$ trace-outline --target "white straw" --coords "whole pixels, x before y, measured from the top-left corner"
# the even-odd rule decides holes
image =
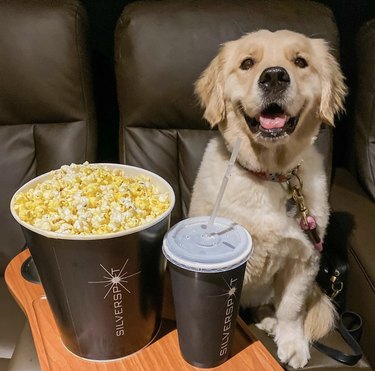
[[[228,166],[220,187],[214,206],[213,210],[208,223],[207,226],[207,235],[210,235],[214,221],[217,215],[218,210],[223,197],[224,192],[226,188],[229,178],[231,172],[239,151],[241,140],[240,138],[237,138],[230,159],[228,163]]]

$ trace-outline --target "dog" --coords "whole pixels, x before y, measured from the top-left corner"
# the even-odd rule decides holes
[[[223,44],[218,53],[196,82],[195,89],[204,111],[203,115],[213,128],[217,125],[221,135],[208,143],[194,185],[189,212],[189,216],[210,215],[236,139],[241,138],[240,150],[221,204],[219,214],[242,225],[250,232],[253,242],[253,252],[247,263],[241,299],[241,307],[256,309],[257,326],[273,336],[277,346],[277,354],[280,361],[296,369],[305,366],[310,358],[309,343],[327,334],[334,326],[336,318],[335,309],[328,297],[323,294],[315,282],[319,267],[321,242],[324,236],[329,216],[327,181],[321,156],[313,145],[322,122],[334,126],[334,116],[344,110],[343,104],[347,89],[342,72],[324,39],[315,39],[287,30],[276,31],[260,30]],[[304,228],[314,235],[312,240]]]

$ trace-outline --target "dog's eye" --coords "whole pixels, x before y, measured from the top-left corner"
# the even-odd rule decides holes
[[[296,66],[300,68],[304,68],[308,66],[308,65],[307,61],[303,58],[301,57],[297,57],[294,62]]]
[[[247,59],[243,60],[240,66],[241,69],[243,70],[247,70],[251,68],[254,64],[255,63],[253,59],[251,58],[245,58]]]

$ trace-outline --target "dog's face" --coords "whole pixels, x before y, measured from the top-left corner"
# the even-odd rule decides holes
[[[322,121],[333,125],[334,114],[343,109],[343,98],[347,92],[339,66],[329,51],[327,45],[323,40],[308,38],[301,34],[284,30],[273,32],[262,30],[247,35],[237,40],[224,44],[218,55],[211,63],[196,84],[196,90],[205,109],[205,117],[213,126],[218,124],[222,132],[230,131],[239,135],[246,135],[253,144],[270,148],[276,145],[289,143],[294,136],[296,141],[303,138],[311,141],[316,134]]]

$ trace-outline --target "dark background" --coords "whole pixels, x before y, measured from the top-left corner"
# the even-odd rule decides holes
[[[119,117],[116,99],[116,89],[114,69],[114,34],[117,21],[124,7],[133,1],[117,0],[81,0],[88,13],[90,28],[89,40],[91,45],[92,55],[92,64],[94,80],[94,89],[98,126],[98,161],[105,162],[118,162],[118,148],[112,144],[118,142],[118,129]],[[328,6],[334,14],[340,34],[341,46],[341,65],[349,87],[349,95],[346,100],[346,106],[347,112],[337,120],[334,138],[334,159],[336,164],[340,166],[349,166],[350,159],[354,158],[353,149],[349,147],[347,139],[352,133],[353,127],[352,123],[354,111],[356,80],[356,37],[361,26],[368,20],[375,17],[375,0],[315,0]]]

